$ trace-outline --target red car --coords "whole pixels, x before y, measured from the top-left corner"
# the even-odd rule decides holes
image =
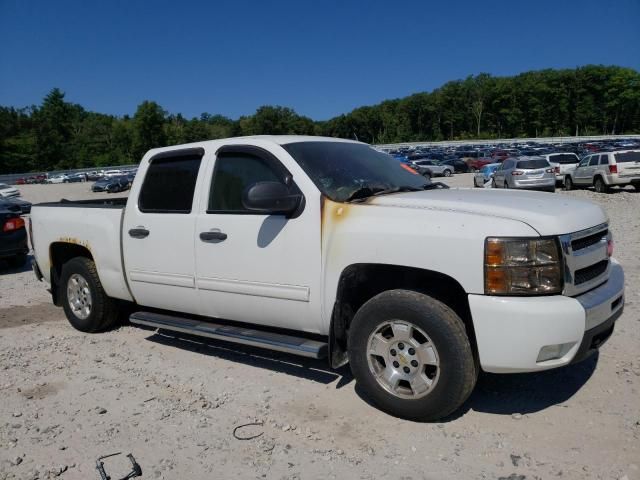
[[[486,165],[497,162],[497,160],[492,158],[484,157],[475,159],[469,158],[465,159],[465,161],[469,167],[471,171],[476,172]]]

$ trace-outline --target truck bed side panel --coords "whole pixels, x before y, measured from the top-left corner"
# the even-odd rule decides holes
[[[80,245],[88,249],[92,256],[105,292],[111,297],[131,301],[133,300],[126,284],[122,264],[120,233],[123,207],[104,207],[60,204],[35,205],[31,213],[33,237],[33,246],[37,263],[46,280],[50,284],[51,244],[58,242]]]

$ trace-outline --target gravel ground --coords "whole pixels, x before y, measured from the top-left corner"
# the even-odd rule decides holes
[[[255,349],[156,334],[150,330],[127,326],[99,335],[86,335],[72,329],[30,271],[0,271],[0,479],[64,478],[69,479],[96,479],[95,458],[114,452],[133,453],[144,471],[143,478],[230,478],[323,479],[327,478],[460,479],[640,479],[640,264],[638,244],[640,237],[640,195],[628,190],[600,196],[591,191],[556,192],[597,202],[608,211],[616,242],[616,255],[626,269],[627,305],[613,336],[598,356],[577,365],[553,371],[524,375],[481,375],[475,392],[459,413],[440,423],[416,423],[400,420],[381,413],[362,399],[347,368],[332,372],[321,362]],[[21,186],[24,198],[33,202],[96,197],[85,184]],[[125,474],[129,466],[123,455],[104,461],[114,479]],[[471,175],[458,175],[445,181],[453,185],[471,186]],[[251,422],[261,424],[238,429],[238,436],[259,436],[249,440],[234,439],[233,428]]]

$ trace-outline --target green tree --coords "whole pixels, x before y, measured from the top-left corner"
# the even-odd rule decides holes
[[[161,147],[166,145],[167,137],[164,128],[166,113],[156,102],[150,101],[145,101],[139,105],[133,118],[133,143],[132,148],[134,157],[141,158],[145,152],[152,148]]]

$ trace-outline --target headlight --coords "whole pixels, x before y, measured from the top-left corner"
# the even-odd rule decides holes
[[[507,239],[489,237],[485,242],[485,293],[493,295],[540,295],[561,293],[563,286],[563,278],[561,266],[559,245],[556,239],[526,238],[511,238]]]

